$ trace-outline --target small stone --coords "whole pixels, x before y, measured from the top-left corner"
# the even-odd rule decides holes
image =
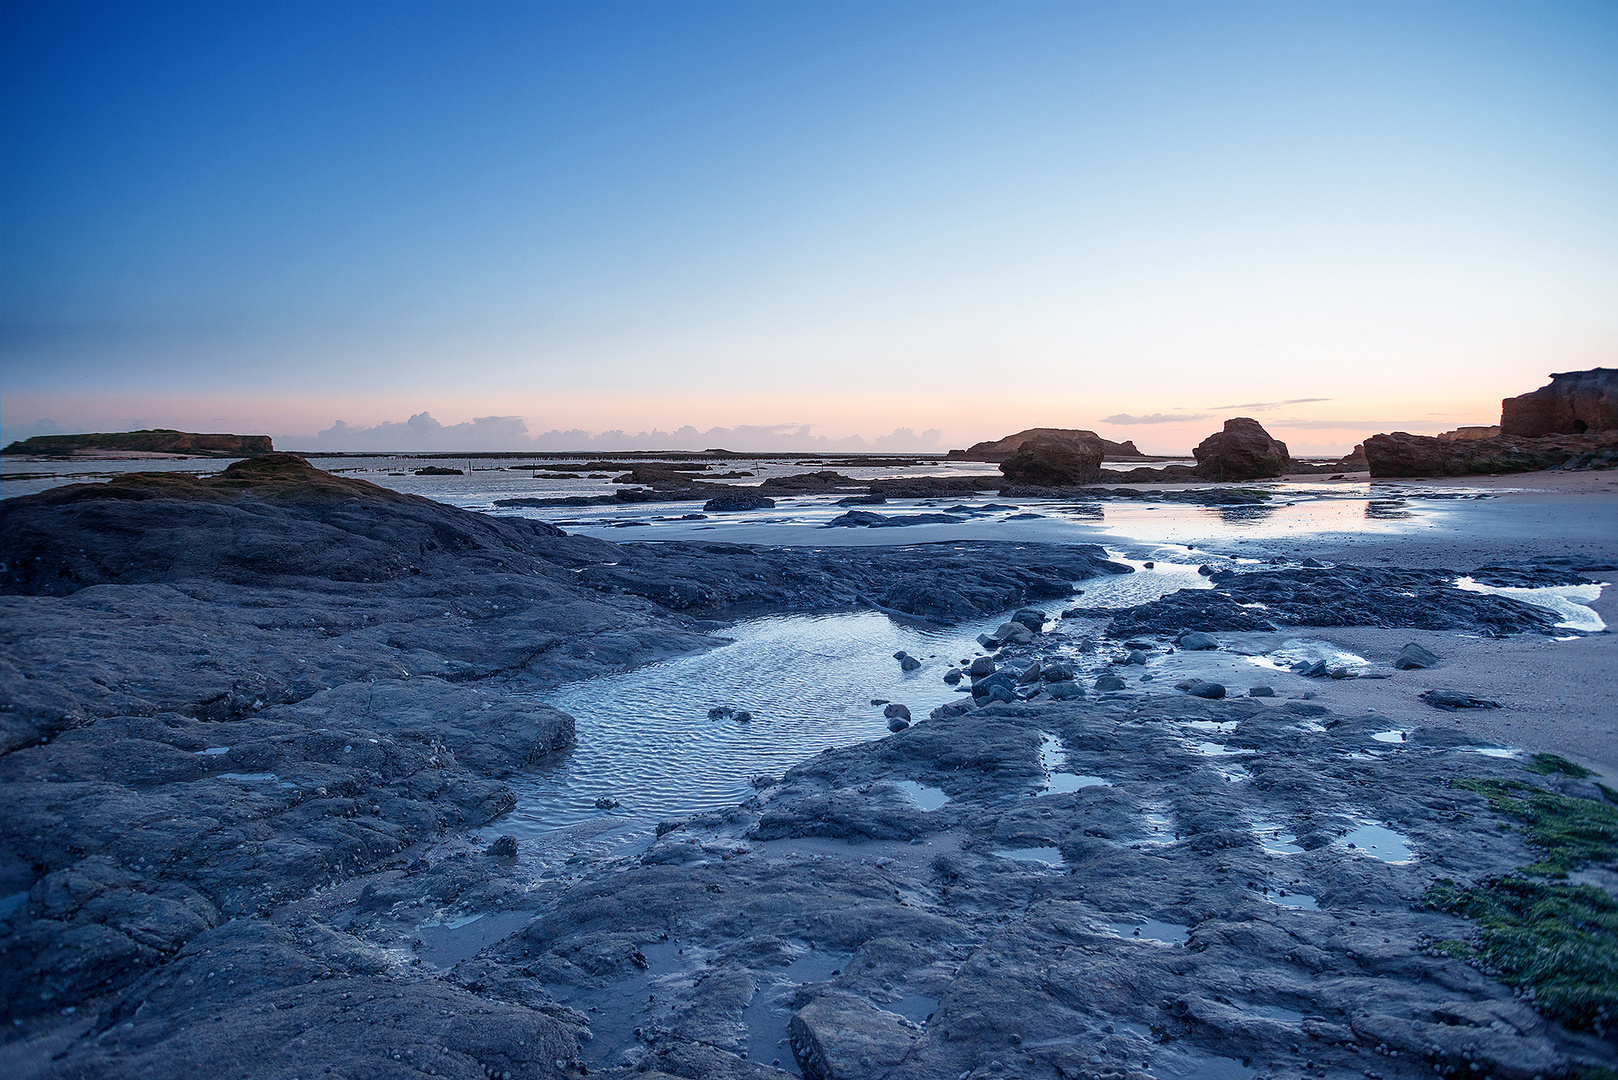
[[[1412,642],[1405,645],[1393,663],[1394,668],[1401,670],[1425,669],[1433,667],[1438,663],[1440,658],[1432,652],[1416,643]]]
[[[971,677],[975,680],[994,674],[997,670],[997,666],[991,657],[978,657],[972,661],[968,670]]]
[[[1134,665],[1145,665],[1147,661],[1147,654],[1139,649],[1130,651],[1127,655],[1125,663]]]
[[[1071,679],[1048,683],[1045,688],[1045,692],[1052,698],[1058,700],[1066,700],[1082,698],[1085,696],[1085,690],[1078,682]]]
[[[910,721],[904,717],[894,716],[888,720],[887,725],[889,731],[895,733],[907,729],[910,725]]]
[[[512,835],[502,835],[490,844],[485,853],[492,857],[512,857],[518,853],[518,840]]]
[[[1226,695],[1226,689],[1224,685],[1219,683],[1205,680],[1189,680],[1185,683],[1179,684],[1177,688],[1182,689],[1188,694],[1208,699],[1223,699]]]
[[[1095,681],[1094,688],[1099,691],[1112,691],[1125,689],[1128,685],[1122,677],[1111,675],[1103,675]]]
[[[744,710],[737,710],[734,714],[734,719],[738,722],[750,722],[753,718],[751,712]]]
[[[1455,711],[1461,709],[1496,709],[1501,707],[1498,702],[1482,698],[1460,691],[1449,689],[1433,689],[1420,694],[1420,698],[1431,706],[1447,711]]]
[[[1276,697],[1274,689],[1268,686],[1255,686],[1250,689],[1248,696],[1256,698],[1265,697]]]
[[[912,718],[910,711],[905,705],[898,703],[887,704],[883,715],[890,720],[897,718],[909,722]]]
[[[1182,649],[1192,651],[1214,650],[1220,648],[1217,640],[1210,635],[1200,631],[1188,631],[1177,638],[1176,643]]]
[[[606,796],[596,798],[594,804],[596,809],[607,810],[617,808],[620,804],[619,800]]]

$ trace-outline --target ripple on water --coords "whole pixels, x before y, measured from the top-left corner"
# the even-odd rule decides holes
[[[898,624],[878,612],[824,616],[788,616],[749,620],[724,632],[734,641],[718,648],[564,686],[542,698],[576,718],[577,747],[514,782],[519,805],[493,829],[526,838],[602,816],[594,801],[606,795],[621,802],[614,812],[646,823],[721,808],[748,798],[755,775],[775,776],[824,749],[888,736],[882,709],[868,704],[873,698],[904,702],[918,717],[958,696],[940,677],[956,658],[978,652],[975,636],[999,625],[991,620],[940,629]],[[753,720],[708,719],[708,710],[716,704],[749,711]],[[924,661],[921,669],[903,673],[892,654],[901,649]]]

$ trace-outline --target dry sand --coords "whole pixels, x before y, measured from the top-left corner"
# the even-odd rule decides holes
[[[1563,642],[1539,634],[1492,640],[1457,634],[1365,628],[1300,628],[1296,635],[1324,640],[1385,666],[1407,641],[1416,641],[1445,659],[1436,670],[1401,672],[1386,681],[1314,679],[1308,685],[1332,711],[1372,708],[1390,717],[1391,725],[1454,727],[1486,743],[1557,753],[1604,774],[1608,783],[1618,786],[1618,637],[1610,631]],[[1378,481],[1379,486],[1491,492],[1496,498],[1455,501],[1434,514],[1433,528],[1399,535],[1369,533],[1328,535],[1293,545],[1295,552],[1341,563],[1447,567],[1464,570],[1495,562],[1535,561],[1564,556],[1606,586],[1592,607],[1611,628],[1618,629],[1618,473],[1598,472],[1554,472],[1412,481]],[[1457,688],[1500,703],[1500,710],[1440,711],[1420,702],[1415,695],[1429,688]],[[1279,672],[1272,681],[1280,694],[1298,693],[1296,676]]]

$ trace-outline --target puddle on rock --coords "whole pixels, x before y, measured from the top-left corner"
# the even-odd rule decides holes
[[[792,1012],[792,998],[798,988],[804,984],[824,981],[840,973],[853,954],[830,953],[807,949],[777,974],[760,973],[761,982],[742,1014],[742,1022],[747,1031],[749,1060],[795,1071],[793,1056],[789,1046],[788,1029]],[[896,1004],[881,1007],[897,1012]]]
[[[1459,752],[1470,753],[1498,759],[1511,759],[1521,756],[1521,751],[1517,749],[1488,746],[1470,746],[1457,748]]]
[[[208,756],[223,755],[230,751],[229,747],[220,746],[216,747],[209,747],[196,752],[199,755]]]
[[[1554,586],[1535,588],[1501,587],[1480,584],[1467,575],[1456,580],[1455,587],[1465,591],[1477,592],[1512,599],[1551,611],[1560,618],[1555,626],[1591,633],[1598,633],[1606,629],[1605,621],[1589,606],[1600,598],[1602,583]]]
[[[1063,860],[1059,847],[1053,846],[1035,846],[1022,848],[995,849],[990,853],[995,856],[1011,860],[1037,862],[1051,866],[1062,866]]]
[[[1413,853],[1407,838],[1381,825],[1366,822],[1336,841],[1339,845],[1356,853],[1367,855],[1388,863],[1397,864],[1413,861]]]
[[[937,1008],[939,998],[918,994],[908,994],[891,1003],[880,1004],[881,1008],[898,1014],[919,1025],[924,1025]]]
[[[1278,892],[1265,895],[1265,899],[1272,903],[1282,907],[1299,910],[1318,911],[1319,907],[1316,897],[1309,894],[1297,893]]]
[[[1371,738],[1380,742],[1396,744],[1400,744],[1406,741],[1406,732],[1399,730],[1389,730],[1372,734]]]
[[[1069,773],[1056,773],[1049,776],[1046,789],[1038,794],[1045,795],[1074,792],[1091,786],[1110,786],[1110,782],[1102,777]]]
[[[1101,777],[1057,771],[1066,767],[1066,750],[1059,737],[1047,732],[1041,732],[1041,743],[1040,752],[1041,764],[1046,773],[1045,789],[1035,794],[1044,795],[1069,793],[1093,786],[1110,786],[1109,781]]]
[[[441,970],[446,970],[475,955],[518,930],[534,917],[534,911],[513,911],[461,917],[439,922],[427,922],[418,927],[414,936],[421,944],[414,949],[415,956],[428,965]]]
[[[1305,1014],[1299,1011],[1276,1005],[1261,1005],[1247,1004],[1242,1007],[1246,1012],[1269,1019],[1295,1024],[1303,1020]]]
[[[1224,745],[1208,741],[1200,741],[1193,744],[1193,749],[1198,755],[1208,757],[1243,757],[1256,755],[1260,752],[1254,749],[1238,748],[1231,748]]]
[[[1189,940],[1189,928],[1183,925],[1164,922],[1157,920],[1148,919],[1137,921],[1109,922],[1104,924],[1120,937],[1132,940],[1148,940],[1164,944],[1175,945],[1183,944]]]
[[[905,793],[924,812],[936,811],[948,802],[949,798],[942,788],[930,787],[911,780],[896,781],[895,786]]]
[[[1297,836],[1275,823],[1261,821],[1252,823],[1252,828],[1263,850],[1269,853],[1286,855],[1302,853],[1305,849],[1297,843]]]
[[[1189,720],[1181,722],[1181,726],[1197,731],[1221,734],[1229,734],[1235,732],[1240,725],[1240,721]]]

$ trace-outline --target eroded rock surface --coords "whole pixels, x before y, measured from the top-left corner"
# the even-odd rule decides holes
[[[773,1076],[797,1064],[807,1076],[1103,1076],[1127,1066],[1143,1075],[1291,1075],[1425,1077],[1457,1061],[1526,1080],[1606,1053],[1603,1043],[1565,1032],[1478,971],[1429,947],[1467,932],[1466,923],[1422,906],[1426,889],[1440,879],[1483,881],[1533,857],[1518,835],[1502,832],[1481,796],[1445,783],[1457,777],[1499,777],[1557,785],[1510,762],[1467,753],[1454,732],[1417,729],[1395,750],[1373,740],[1385,717],[1305,716],[1285,703],[1156,699],[1131,703],[998,705],[912,727],[888,739],[818,755],[736,810],[693,818],[662,836],[641,858],[584,877],[519,933],[456,969],[457,979],[508,999],[546,994],[598,1020],[583,1053],[593,1073],[625,1076],[706,1055],[686,1076]],[[1040,752],[1055,740],[1063,754],[1056,767],[1100,781],[1053,794]],[[943,789],[949,801],[925,812],[895,785],[903,779]]]

